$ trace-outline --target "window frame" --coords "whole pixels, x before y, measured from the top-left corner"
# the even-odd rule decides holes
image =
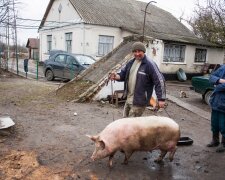
[[[57,63],[64,64],[66,63],[66,58],[65,60],[66,56],[63,54],[59,54],[55,57],[54,61]],[[61,59],[61,57],[62,57],[62,58]]]
[[[49,53],[52,49],[52,35],[47,35],[47,52]]]
[[[201,48],[196,48],[195,51],[194,63],[205,63],[206,61],[207,53],[207,49]]]
[[[65,49],[68,53],[72,53],[72,39],[73,33],[72,32],[69,32],[65,33]]]
[[[185,59],[186,45],[182,44],[174,43],[165,43],[164,46],[163,59],[163,63],[185,63]]]
[[[114,46],[114,36],[104,35],[99,35],[98,50],[98,56],[103,56],[112,51]]]

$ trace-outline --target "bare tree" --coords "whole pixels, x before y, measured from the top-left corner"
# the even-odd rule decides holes
[[[6,20],[8,12],[9,12],[9,7],[11,3],[11,0],[0,0],[0,24],[1,24]]]
[[[16,9],[18,9],[14,6],[18,6],[16,5],[20,4],[19,0],[0,0],[0,27],[7,26],[5,25],[13,26],[13,23],[16,17],[14,16],[15,12]]]
[[[209,0],[205,1],[207,2],[205,6],[200,5],[199,0],[198,0],[196,6],[196,8],[194,12],[194,17],[189,20],[189,24],[192,26],[193,30],[196,35],[209,41],[213,43],[216,43],[225,46],[225,0]]]

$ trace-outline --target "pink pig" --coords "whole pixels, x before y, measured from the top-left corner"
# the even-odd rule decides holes
[[[151,151],[157,149],[159,149],[161,152],[160,156],[154,162],[158,162],[162,161],[168,151],[170,152],[169,157],[170,161],[172,161],[177,148],[177,143],[180,137],[180,132],[179,125],[173,120],[167,117],[153,116],[146,117],[139,117],[125,118],[117,120],[107,125],[105,129],[97,135],[93,136],[87,135],[89,138],[95,142],[95,150],[90,158],[93,160],[101,159],[109,156],[109,166],[112,167],[112,159],[114,155],[117,151],[121,151],[125,153],[124,165],[128,163],[128,160],[135,151]]]

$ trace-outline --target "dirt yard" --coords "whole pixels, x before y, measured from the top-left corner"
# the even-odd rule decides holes
[[[215,153],[215,148],[210,149],[205,147],[211,138],[210,127],[210,122],[189,111],[186,110],[169,101],[167,109],[161,112],[156,113],[146,109],[145,115],[152,115],[169,116],[175,120],[181,127],[181,136],[190,136],[194,141],[193,145],[189,146],[179,146],[173,162],[169,162],[168,157],[160,164],[154,163],[154,159],[158,156],[158,151],[148,152],[140,152],[134,153],[127,165],[122,165],[123,158],[123,154],[119,152],[115,155],[114,160],[113,168],[110,169],[107,165],[107,159],[92,162],[90,157],[94,149],[94,144],[84,135],[89,134],[96,134],[102,130],[105,126],[114,120],[122,117],[122,106],[117,108],[107,103],[94,102],[81,104],[63,100],[56,96],[55,90],[59,87],[59,83],[54,83],[25,79],[0,71],[0,116],[10,116],[16,124],[14,127],[6,130],[0,130],[0,179],[5,180],[18,179],[29,180],[38,179],[45,180],[64,179],[68,180],[77,179],[154,179],[160,180],[171,179],[179,180],[184,179],[200,179],[209,180],[213,179],[217,180],[224,179],[224,166],[225,158],[224,154]],[[193,92],[189,91],[189,85],[185,84],[181,86],[173,83],[167,86],[167,90],[169,94],[179,97],[179,90],[186,90],[188,97],[183,100],[210,112],[210,108],[201,101],[201,96]]]

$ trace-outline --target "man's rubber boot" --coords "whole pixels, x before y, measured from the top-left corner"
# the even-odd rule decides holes
[[[207,143],[207,147],[216,147],[220,144],[219,139],[219,133],[213,133],[212,141],[208,144]]]
[[[225,152],[225,137],[222,136],[222,140],[221,144],[216,150],[216,152],[221,153],[221,152]]]

